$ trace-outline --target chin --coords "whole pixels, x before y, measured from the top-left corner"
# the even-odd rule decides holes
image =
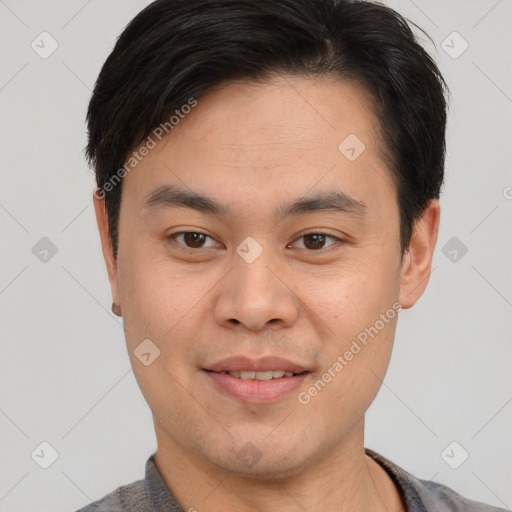
[[[298,474],[302,468],[308,465],[311,460],[311,456],[307,454],[304,445],[297,442],[295,447],[291,446],[290,439],[276,439],[273,443],[268,440],[256,441],[251,441],[249,436],[244,440],[238,440],[235,447],[227,445],[221,453],[221,448],[217,444],[217,452],[206,455],[209,461],[224,470],[249,478],[264,481],[271,481],[275,479],[284,479]],[[212,451],[209,446],[207,451]]]

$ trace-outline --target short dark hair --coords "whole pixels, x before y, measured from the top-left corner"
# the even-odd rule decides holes
[[[277,73],[284,73],[300,76],[332,76],[364,86],[373,99],[379,123],[377,134],[397,193],[400,218],[400,243],[402,258],[409,245],[415,221],[423,214],[431,198],[439,198],[444,175],[446,108],[445,93],[448,89],[437,66],[415,37],[406,20],[394,10],[379,3],[356,0],[157,0],[146,7],[127,25],[100,71],[87,112],[88,134],[87,156],[106,204],[112,246],[116,256],[118,247],[118,226],[122,184],[113,187],[112,177],[120,181],[124,174],[120,173],[132,150],[136,148],[176,110],[222,85],[240,79],[263,80]]]

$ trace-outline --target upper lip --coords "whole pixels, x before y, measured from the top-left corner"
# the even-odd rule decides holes
[[[269,356],[258,358],[252,358],[244,356],[230,356],[204,368],[206,370],[215,372],[230,371],[260,371],[281,370],[296,373],[302,373],[307,370],[305,366],[280,357],[273,356]]]

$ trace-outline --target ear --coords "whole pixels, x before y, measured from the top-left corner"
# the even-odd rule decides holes
[[[415,223],[410,243],[407,251],[404,256],[404,260],[401,269],[401,280],[399,301],[403,309],[411,308],[421,296],[426,288],[430,278],[433,253],[437,242],[440,219],[440,202],[436,199],[432,199],[422,216]]]
[[[97,223],[100,236],[103,255],[106,265],[109,280],[113,299],[114,302],[120,305],[119,300],[119,295],[117,279],[117,263],[111,242],[110,233],[108,222],[108,216],[104,198],[100,189],[96,188],[93,194],[93,199]]]

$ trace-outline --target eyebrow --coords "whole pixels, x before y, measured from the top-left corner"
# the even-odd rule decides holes
[[[281,219],[286,217],[321,212],[359,216],[364,216],[367,210],[366,204],[339,190],[330,190],[302,197],[290,202],[283,203],[275,210],[274,215],[276,219]],[[165,185],[159,187],[147,195],[142,209],[149,213],[164,208],[189,208],[204,213],[222,217],[229,217],[231,213],[230,208],[207,196],[171,185]]]

